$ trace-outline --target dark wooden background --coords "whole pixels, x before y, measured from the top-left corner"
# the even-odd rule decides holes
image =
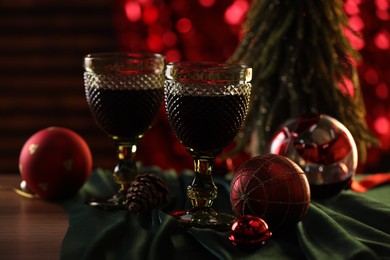
[[[113,1],[105,0],[92,0],[88,1],[70,0],[63,1],[55,0],[0,0],[0,173],[18,173],[18,159],[20,151],[25,141],[34,133],[49,126],[60,126],[69,128],[80,134],[88,142],[93,155],[95,167],[112,167],[115,159],[112,143],[97,127],[92,118],[84,96],[82,59],[84,55],[91,52],[110,51],[117,50],[118,46],[113,21]]]

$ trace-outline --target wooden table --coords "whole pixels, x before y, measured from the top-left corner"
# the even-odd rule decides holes
[[[62,241],[68,227],[68,218],[62,206],[58,204],[38,199],[25,198],[11,189],[0,189],[0,258],[5,260],[12,259],[60,259],[60,253]],[[20,176],[16,175],[0,175],[0,185],[10,187],[18,187],[21,180]]]

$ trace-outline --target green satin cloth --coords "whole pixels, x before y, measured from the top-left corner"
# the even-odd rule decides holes
[[[69,226],[62,245],[61,259],[171,259],[333,259],[390,259],[390,185],[381,186],[362,194],[346,191],[330,199],[319,201],[312,201],[305,218],[295,227],[282,233],[275,234],[263,245],[254,250],[250,251],[234,247],[228,239],[229,232],[220,232],[209,229],[200,229],[196,228],[180,229],[176,220],[167,213],[173,210],[182,209],[189,206],[185,194],[186,188],[192,180],[191,174],[183,174],[179,177],[171,172],[161,172],[155,169],[145,169],[143,171],[152,172],[166,180],[170,193],[169,202],[163,207],[147,215],[133,215],[126,211],[108,212],[89,207],[85,203],[90,197],[111,195],[117,188],[110,174],[100,170],[94,171],[89,180],[75,197],[62,203],[69,217]],[[229,197],[229,181],[216,176],[215,181],[218,188],[218,198],[213,205],[218,211],[231,212]]]

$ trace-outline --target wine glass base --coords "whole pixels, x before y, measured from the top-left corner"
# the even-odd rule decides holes
[[[205,209],[195,209],[188,211],[183,210],[179,211],[172,212],[171,215],[177,219],[184,227],[209,228],[220,231],[227,231],[231,229],[231,226],[235,220],[235,216],[225,213],[216,212],[216,211],[210,208]]]
[[[113,196],[114,197],[108,198],[94,199],[88,202],[89,205],[95,208],[108,211],[127,210],[126,203],[126,196],[120,193],[118,193]]]

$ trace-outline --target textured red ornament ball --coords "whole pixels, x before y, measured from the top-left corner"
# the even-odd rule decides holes
[[[19,159],[19,170],[29,189],[44,199],[59,200],[67,198],[75,194],[85,182],[91,173],[92,165],[92,158],[90,150],[84,139],[72,130],[60,127],[51,127],[41,130],[30,137],[25,143],[21,151]]]
[[[237,218],[233,224],[231,228],[231,232],[229,236],[229,240],[236,246],[243,247],[251,249],[252,248],[256,248],[261,245],[265,243],[266,240],[272,236],[272,232],[269,231],[267,223],[262,219],[256,216],[246,215]]]
[[[243,163],[237,170],[231,184],[231,188],[230,197],[233,211],[236,216],[251,215],[257,216],[265,220],[272,231],[287,229],[296,225],[305,215],[308,209],[310,202],[310,191],[309,184],[305,175],[301,168],[291,160],[286,157],[273,154],[269,154],[254,157]]]

